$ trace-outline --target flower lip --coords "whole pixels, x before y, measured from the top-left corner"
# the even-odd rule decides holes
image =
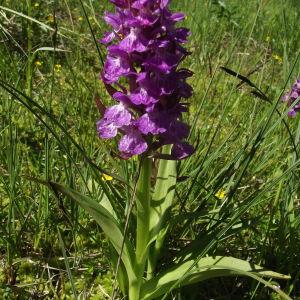
[[[97,122],[97,130],[99,134],[99,136],[103,139],[109,139],[113,138],[117,135],[118,129],[114,124],[107,120],[103,119],[102,119]]]
[[[145,52],[147,49],[147,44],[149,43],[145,37],[143,35],[142,37],[141,30],[138,28],[134,28],[134,27],[130,29],[130,34],[121,41],[119,45],[119,48],[124,51],[128,53],[135,52],[133,51],[141,52]]]
[[[150,104],[156,103],[160,100],[156,98],[151,96],[150,94],[145,88],[141,87],[140,88],[131,94],[130,97],[131,102],[136,105],[142,105],[140,104],[146,105],[146,106]]]
[[[119,142],[119,150],[121,153],[123,158],[129,158],[134,155],[139,155],[143,153],[148,149],[148,145],[144,139],[143,138],[140,132],[133,127],[128,127],[125,131],[125,135],[123,136]]]
[[[116,127],[120,128],[120,127],[129,125],[131,122],[132,117],[131,114],[125,107],[122,103],[115,105],[105,110],[104,119],[106,119],[108,121],[113,123]]]
[[[118,81],[121,76],[125,76],[130,74],[131,73],[131,69],[127,54],[123,51],[114,46],[110,46],[108,50],[109,53],[106,61],[104,65],[103,76],[104,81],[109,84]]]

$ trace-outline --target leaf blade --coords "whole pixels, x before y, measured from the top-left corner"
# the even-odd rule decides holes
[[[54,182],[49,182],[51,188],[59,192],[75,201],[79,205],[92,216],[99,225],[119,255],[121,253],[122,245],[124,237],[120,227],[117,221],[111,213],[105,208],[100,204],[94,200],[86,196],[82,195],[74,190]],[[134,258],[134,253],[133,248],[129,240],[125,238],[124,248],[122,252],[122,260],[128,274],[129,279],[133,279],[135,277],[133,264]]]
[[[190,260],[174,266],[171,268],[165,271],[160,275],[144,283],[141,290],[141,299],[146,300],[161,296],[169,291],[177,285],[177,281],[182,286],[206,280],[211,278],[225,276],[234,276],[238,275],[254,277],[265,277],[283,279],[288,279],[291,277],[267,270],[261,267],[242,260],[230,257],[215,256],[217,257],[206,257],[201,259],[197,262],[196,260]]]

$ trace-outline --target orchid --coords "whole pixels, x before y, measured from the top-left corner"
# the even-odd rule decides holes
[[[283,100],[284,102],[288,102],[287,103],[290,108],[288,115],[291,117],[295,117],[296,115],[300,110],[300,102],[299,104],[300,98],[300,79],[298,79],[292,86],[291,90],[286,94],[284,95]]]
[[[124,299],[139,300],[164,299],[172,289],[216,277],[247,275],[274,289],[275,288],[261,277],[271,277],[288,280],[290,277],[265,270],[261,267],[239,259],[224,256],[204,257],[198,240],[191,241],[187,246],[170,259],[170,265],[162,265],[159,260],[164,249],[170,229],[177,217],[186,218],[173,212],[176,203],[177,161],[189,157],[195,150],[187,141],[190,134],[190,129],[181,116],[188,111],[188,104],[181,100],[191,98],[193,90],[186,80],[194,74],[189,70],[178,66],[189,53],[183,46],[190,34],[188,29],[175,26],[184,19],[184,14],[171,12],[169,8],[169,0],[110,0],[115,6],[115,13],[105,13],[104,20],[112,27],[112,31],[105,33],[101,41],[107,48],[107,57],[101,76],[103,83],[114,102],[113,106],[103,109],[103,102],[98,107],[103,117],[97,122],[97,130],[100,138],[105,139],[119,138],[118,150],[124,160],[136,155],[138,163],[136,181],[128,184],[131,195],[130,200],[121,212],[116,207],[113,193],[99,202],[53,182],[51,187],[70,197],[88,212],[98,223],[112,246],[112,264],[116,281]],[[108,190],[106,186],[113,177],[103,172],[103,189]],[[114,283],[112,299],[116,296],[116,287]],[[122,219],[126,219],[125,225]]]

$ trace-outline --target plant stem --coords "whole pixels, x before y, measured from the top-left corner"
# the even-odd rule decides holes
[[[151,189],[151,182],[152,164],[151,159],[147,158],[143,158],[141,162],[141,171],[137,187],[137,196],[136,203],[137,211],[136,215],[137,219],[136,242],[136,267],[137,281],[135,285],[131,287],[129,298],[131,300],[139,300],[140,289],[143,279],[145,269],[145,265],[147,260],[148,254],[149,232],[150,209]]]

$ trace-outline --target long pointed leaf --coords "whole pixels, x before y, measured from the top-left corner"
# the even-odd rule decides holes
[[[177,175],[176,168],[176,161],[168,160],[160,160],[159,165],[155,187],[151,202],[150,219],[150,240],[156,243],[151,247],[149,255],[149,262],[148,271],[150,278],[155,269],[155,266],[158,254],[163,244],[168,228],[165,223],[172,206],[175,189]],[[163,151],[163,154],[170,154],[170,147],[166,146]]]
[[[86,211],[91,215],[100,226],[107,237],[117,252],[119,255],[122,247],[123,238],[123,234],[121,229],[117,221],[109,211],[100,204],[94,200],[75,191],[74,190],[57,183],[51,182],[50,185],[54,190],[59,192],[75,201]],[[128,239],[126,238],[124,248],[122,254],[122,260],[127,271],[129,280],[135,278],[133,265],[134,255],[133,247]]]
[[[160,160],[158,172],[154,192],[152,197],[151,206],[150,229],[153,238],[159,232],[163,225],[167,214],[172,206],[175,189],[176,179],[176,161],[168,160]],[[165,149],[164,154],[169,154],[169,147]]]
[[[175,266],[167,270],[160,275],[144,283],[141,289],[141,299],[144,300],[153,299],[163,295],[171,290],[178,281],[180,282],[180,286],[184,286],[190,284],[206,280],[212,278],[226,276],[239,276],[237,275],[255,277],[265,277],[281,279],[290,279],[290,277],[272,271],[268,271],[261,267],[242,260],[230,257],[215,256],[217,257],[207,257],[200,259],[195,265],[195,260],[191,260]]]

